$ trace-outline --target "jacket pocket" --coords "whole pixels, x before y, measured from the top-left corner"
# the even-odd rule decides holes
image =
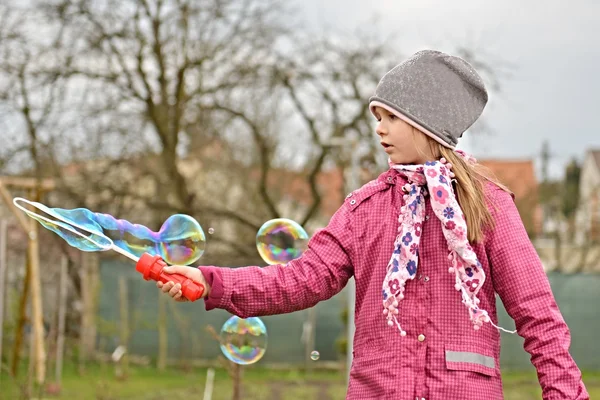
[[[445,362],[447,370],[475,372],[481,374],[492,377],[497,376],[497,367],[498,363],[493,350],[481,344],[473,343],[466,344],[450,343],[445,344]]]
[[[353,359],[350,375],[350,380],[346,399],[375,400],[389,400],[397,398],[396,386],[397,380],[397,369],[390,366],[387,360],[390,355],[386,352],[374,352],[359,356]]]

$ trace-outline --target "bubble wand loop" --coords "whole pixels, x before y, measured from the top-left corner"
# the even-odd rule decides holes
[[[85,209],[70,210],[52,209],[42,204],[18,197],[13,199],[13,204],[48,229],[59,235],[70,245],[84,251],[105,251],[112,250],[136,262],[136,270],[142,274],[145,280],[179,283],[184,297],[191,301],[195,301],[202,297],[205,291],[205,286],[179,274],[168,274],[163,271],[164,267],[168,265],[161,255],[152,253],[165,253],[165,258],[183,261],[193,262],[201,256],[202,252],[196,248],[184,253],[180,251],[174,255],[170,255],[163,247],[168,247],[168,243],[159,240],[164,231],[170,229],[163,226],[160,232],[156,233],[141,225],[135,225],[123,220],[117,220],[107,214],[97,214]],[[137,237],[154,242],[152,246],[132,246],[123,239],[125,233],[132,234]],[[205,239],[201,228],[194,219],[188,216],[171,216],[183,218],[185,222],[194,222],[197,230],[191,234],[199,234],[200,240]],[[121,246],[116,245],[111,238],[105,235],[102,228],[117,232]],[[21,205],[21,202],[26,203],[43,212],[45,215],[34,212]],[[68,217],[75,217],[85,222],[77,223]],[[139,257],[133,251],[141,253]]]

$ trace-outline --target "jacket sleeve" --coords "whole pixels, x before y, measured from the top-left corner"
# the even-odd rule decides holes
[[[211,292],[205,300],[206,310],[221,308],[242,318],[288,313],[312,307],[319,302],[328,299],[342,290],[353,273],[351,261],[352,234],[350,228],[350,212],[344,204],[331,219],[327,227],[317,231],[309,241],[308,246],[302,256],[284,265],[272,265],[264,267],[252,266],[236,268],[222,268],[211,266],[203,266],[199,267],[211,287]]]
[[[514,319],[518,334],[524,338],[524,348],[531,356],[531,361],[536,369],[544,400],[573,399],[579,400],[590,399],[583,382],[580,371],[569,352],[570,342],[570,332],[555,301],[548,279],[535,249],[529,239],[511,195],[496,187],[491,190],[490,201],[496,224],[486,236],[486,247],[491,265],[493,287],[499,295],[509,315]]]

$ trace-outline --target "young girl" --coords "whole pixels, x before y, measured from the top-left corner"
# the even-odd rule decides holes
[[[500,296],[520,335],[538,373],[544,399],[589,399],[581,374],[569,353],[570,333],[557,306],[542,265],[526,233],[510,192],[485,175],[474,159],[454,149],[463,132],[478,119],[487,102],[487,92],[477,72],[465,60],[435,51],[421,51],[387,73],[381,80],[369,105],[378,122],[376,131],[389,158],[390,169],[360,189],[350,193],[327,227],[316,232],[303,256],[284,265],[237,268],[172,266],[164,270],[185,275],[207,287],[206,309],[222,308],[242,318],[293,312],[307,308],[338,293],[354,275],[356,288],[354,355],[346,399],[448,400],[503,399],[500,371],[500,335],[497,323],[495,292]],[[175,299],[184,302],[179,285],[157,283],[158,287]]]

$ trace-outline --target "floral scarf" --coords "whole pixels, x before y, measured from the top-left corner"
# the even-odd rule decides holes
[[[404,186],[404,204],[400,209],[398,235],[394,244],[394,250],[388,265],[383,285],[383,311],[389,326],[396,325],[402,336],[406,335],[398,320],[398,303],[403,299],[406,281],[415,279],[419,258],[419,247],[425,211],[425,197],[428,192],[433,211],[441,223],[444,236],[448,244],[449,253],[448,258],[450,266],[448,271],[455,276],[455,289],[461,293],[462,301],[468,309],[470,318],[476,330],[486,322],[492,323],[486,311],[478,307],[479,301],[477,295],[485,281],[486,275],[467,238],[467,227],[464,215],[457,201],[452,184],[454,175],[451,170],[452,166],[443,158],[438,161],[428,162],[423,165],[390,165],[402,175],[406,177],[409,183]],[[457,151],[468,163],[474,163],[475,159],[462,152]]]

